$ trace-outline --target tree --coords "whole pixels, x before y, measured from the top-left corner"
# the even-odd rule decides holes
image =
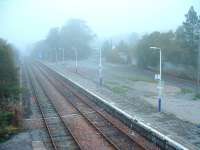
[[[181,44],[183,45],[182,47],[186,49],[184,50],[189,50],[190,52],[186,53],[190,55],[189,64],[190,65],[194,66],[196,69],[197,65],[197,57],[198,49],[199,33],[197,32],[199,29],[199,19],[196,12],[193,7],[192,5],[188,12],[185,16],[186,18],[185,22],[183,22],[183,32],[182,37],[184,42]]]
[[[12,50],[12,46],[2,39],[0,39],[0,71],[1,69],[0,76],[0,110],[4,110],[10,102],[14,102],[14,101],[18,100],[19,89],[18,76],[17,69],[15,65],[15,54],[13,48]]]
[[[157,57],[153,51],[148,49],[151,46],[155,46],[160,47],[162,48],[164,61],[169,62],[176,65],[181,64],[185,66],[186,67],[191,66],[195,69],[197,69],[198,51],[198,45],[200,37],[199,32],[200,26],[199,21],[200,23],[200,19],[195,11],[193,7],[191,7],[186,15],[185,14],[186,19],[181,26],[178,27],[175,33],[171,31],[165,33],[155,32],[151,33],[150,35],[146,35],[140,40],[136,46],[136,52],[138,65],[141,67],[146,67],[150,66],[155,67],[158,63],[159,62],[154,60],[158,58]],[[179,59],[176,58],[178,57]]]
[[[32,51],[31,50],[31,55],[36,58],[38,58],[51,61],[55,60],[55,55],[52,51],[52,49],[46,40],[41,40],[37,42],[34,44],[34,47]]]
[[[77,19],[70,19],[64,26],[60,28],[51,28],[45,40],[40,41],[35,44],[34,49],[33,55],[36,57],[40,56],[42,54],[47,57],[48,55],[49,59],[50,60],[54,60],[55,62],[56,55],[60,56],[62,55],[60,49],[64,49],[65,55],[68,58],[73,58],[74,56],[74,49],[75,47],[78,53],[80,59],[81,58],[85,58],[89,56],[91,51],[91,49],[90,44],[94,37],[94,35],[90,28],[87,25],[85,21]]]
[[[107,40],[105,41],[104,41],[101,48],[102,50],[103,57],[108,57],[106,56],[111,55],[109,54],[112,48],[112,42],[111,42]]]
[[[121,51],[124,51],[124,46],[121,42],[121,45],[119,45],[118,49],[117,46],[115,47],[112,46],[112,41],[108,41],[108,40],[106,41],[102,44],[103,58],[104,56],[107,62],[116,63],[123,63],[122,57],[121,59],[119,52],[119,48]]]
[[[142,68],[147,68],[149,66],[154,66],[158,65],[158,56],[153,50],[148,47],[153,46],[159,46],[158,43],[159,38],[160,34],[160,32],[155,32],[149,35],[144,35],[142,39],[140,40],[136,46],[136,51],[137,65]]]
[[[131,54],[129,46],[127,45],[128,44],[123,41],[123,40],[121,41],[120,41],[116,47],[116,48],[118,51],[119,52],[123,54],[126,58],[125,62],[126,61],[125,63],[128,64],[132,63],[131,62]]]
[[[60,45],[60,37],[59,28],[55,27],[57,28],[54,28],[50,29],[50,30],[45,41],[46,41],[48,45],[52,48],[58,49]]]
[[[19,92],[20,92],[18,76],[18,71],[16,67],[16,61],[18,60],[17,55],[16,49],[11,45],[6,42],[5,40],[1,39],[0,40],[0,89],[0,142],[6,137],[16,131],[10,130],[13,125],[17,125],[19,120],[19,115],[17,116],[18,112],[17,107],[15,107],[16,102],[19,100]],[[15,120],[14,122],[12,121]]]
[[[76,48],[78,52],[79,58],[81,57],[83,57],[81,58],[88,57],[91,51],[91,49],[90,44],[94,37],[94,35],[91,30],[87,25],[85,21],[77,19],[71,19],[62,27],[61,32],[61,37],[60,37],[62,45],[65,49],[68,49],[68,53],[67,53],[69,57],[73,57],[74,53],[72,48]]]
[[[191,6],[187,14],[185,15],[186,19],[183,23],[182,27],[177,31],[177,38],[179,41],[183,49],[182,54],[182,55],[185,60],[185,64],[192,66],[196,71],[194,72],[194,76],[197,80],[197,93],[199,93],[199,77],[200,57],[199,46],[200,35],[199,30],[200,32],[200,16],[199,18],[193,6]]]

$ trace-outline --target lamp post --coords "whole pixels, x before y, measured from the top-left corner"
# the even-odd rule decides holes
[[[55,55],[56,59],[56,64],[58,60],[58,58],[57,49],[55,47],[55,51],[56,55],[55,53],[56,57]]]
[[[62,48],[58,48],[58,60],[62,62]]]
[[[75,70],[77,74],[78,70],[78,64],[77,59],[78,55],[77,57],[78,53],[77,55],[77,49],[76,48],[72,48],[74,49],[75,57],[75,65],[76,69]]]
[[[101,87],[103,82],[102,71],[102,51],[100,47],[99,50],[99,84]]]
[[[156,79],[158,79],[159,80],[158,85],[158,111],[161,112],[162,98],[162,52],[161,48],[157,47],[150,47],[150,49],[159,50],[160,54],[160,74],[159,75],[155,75]]]
[[[63,47],[62,50],[62,57],[63,55],[62,59],[64,65],[65,56],[65,52]]]

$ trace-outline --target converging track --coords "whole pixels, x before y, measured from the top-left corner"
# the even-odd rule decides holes
[[[34,99],[37,104],[42,117],[43,122],[49,136],[50,141],[51,145],[54,150],[69,149],[79,150],[79,147],[71,135],[71,134],[67,128],[66,128],[62,118],[53,105],[49,99],[48,95],[46,95],[45,91],[41,88],[40,84],[33,75],[33,73],[31,69],[27,70],[26,77],[30,83],[32,90],[32,94],[33,92]]]
[[[40,111],[42,115],[44,123],[50,138],[51,144],[53,149],[90,149],[92,150],[97,149],[106,150],[104,149],[138,150],[149,149],[154,150],[159,149],[157,146],[151,143],[141,136],[136,132],[130,129],[120,121],[108,113],[102,108],[101,108],[88,97],[80,92],[79,92],[69,84],[58,74],[52,70],[40,63],[29,64],[29,78],[32,89]]]

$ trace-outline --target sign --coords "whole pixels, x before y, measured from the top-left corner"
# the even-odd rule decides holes
[[[160,80],[160,74],[155,74],[155,80]]]

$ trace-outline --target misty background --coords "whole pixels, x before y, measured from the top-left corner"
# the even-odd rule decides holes
[[[183,137],[188,142],[200,147],[200,135],[195,133],[199,131],[200,97],[200,5],[199,0],[106,0],[84,0],[86,1],[76,0],[71,1],[63,0],[0,0],[0,116],[0,142],[8,138],[8,134],[13,135],[21,124],[22,116],[21,109],[23,104],[24,110],[28,115],[32,110],[32,95],[28,98],[29,92],[29,78],[26,74],[30,71],[30,78],[34,82],[37,77],[38,61],[63,74],[89,89],[95,90],[113,99],[112,104],[124,110],[133,110],[133,114],[140,115],[145,119],[148,118],[147,122],[151,121],[151,126],[158,121],[159,128],[169,131],[168,126],[172,125],[170,136],[176,134]],[[154,114],[162,109],[166,112],[175,115]],[[23,103],[20,98],[20,93],[24,93]],[[11,144],[16,150],[16,141]],[[23,89],[20,85],[20,79],[22,79]],[[171,121],[169,122],[166,127],[166,121]],[[154,79],[156,73],[157,79]]]
[[[69,19],[74,18],[85,20],[87,24],[97,36],[99,40],[118,37],[125,37],[133,32],[142,35],[156,30],[164,32],[170,30],[174,30],[184,21],[184,15],[188,11],[189,7],[193,5],[198,14],[200,11],[200,4],[198,0],[169,0],[165,1],[157,0],[120,0],[116,1],[112,0],[103,0],[99,1],[89,0],[82,1],[78,0],[69,1],[65,0],[0,0],[0,17],[1,21],[0,26],[0,37],[5,39],[9,42],[13,44],[21,50],[25,51],[27,49],[34,43],[41,39],[44,39],[51,28],[56,27],[60,27],[68,21]]]

